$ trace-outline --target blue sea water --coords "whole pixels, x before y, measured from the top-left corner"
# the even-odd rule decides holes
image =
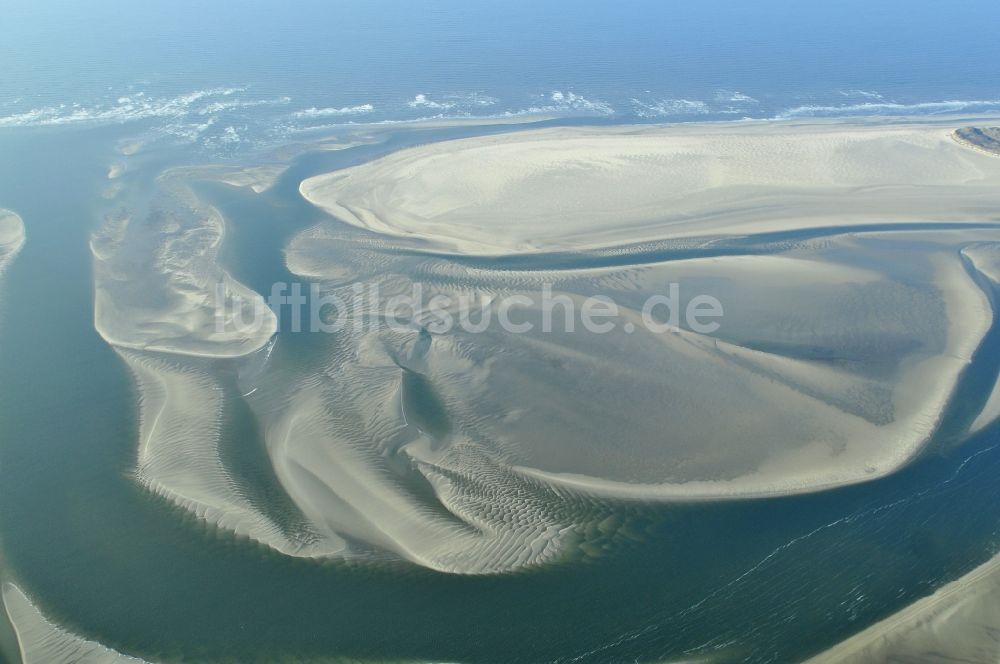
[[[910,2],[901,0],[821,2],[708,0],[701,2],[634,0],[627,3],[511,0],[499,3],[434,0],[413,3],[396,0],[213,3],[109,0],[99,3],[10,1],[4,4],[0,50],[0,128],[141,122],[167,140],[188,141],[221,155],[288,139],[309,128],[341,123],[383,122],[430,117],[498,117],[538,114],[608,118],[621,122],[1000,111],[1000,40],[996,39],[1000,3],[984,0]]]

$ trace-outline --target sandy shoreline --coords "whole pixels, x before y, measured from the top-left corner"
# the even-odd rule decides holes
[[[122,654],[98,643],[76,635],[50,621],[31,601],[18,586],[10,582],[3,582],[2,587],[2,603],[16,634],[22,664],[147,664],[144,660]]]
[[[961,127],[954,132],[953,136],[959,143],[993,156],[1000,156],[1000,128],[996,127],[970,127]]]
[[[287,165],[281,164],[268,164],[259,166],[243,167],[236,167],[221,165],[178,167],[170,170],[160,177],[171,179],[203,180],[216,181],[235,187],[241,188],[245,187],[249,188],[255,193],[261,193],[273,186],[282,173],[287,169]]]
[[[12,211],[0,208],[0,275],[22,248],[26,237],[24,224],[21,218]]]
[[[109,216],[90,242],[94,261],[95,296],[94,325],[103,338],[117,347],[208,357],[238,357],[252,353],[263,347],[277,331],[277,319],[258,294],[244,286],[218,266],[218,254],[225,236],[225,221],[216,209],[203,205],[184,184],[168,179],[161,183],[159,196],[143,221],[134,223],[131,212],[123,211]]]
[[[810,492],[881,477],[908,463],[926,446],[992,321],[992,306],[974,272],[994,272],[985,257],[998,241],[993,229],[920,229],[920,221],[995,221],[1000,204],[1000,161],[956,144],[948,126],[823,124],[544,129],[425,145],[302,182],[302,194],[353,225],[325,221],[292,237],[284,250],[288,270],[351,302],[351,284],[376,281],[384,294],[405,292],[418,280],[430,296],[488,293],[486,310],[503,296],[536,292],[546,285],[570,300],[600,294],[612,297],[636,332],[543,334],[428,332],[417,315],[407,331],[354,327],[317,339],[308,363],[291,368],[267,352],[245,386],[227,385],[203,358],[245,358],[266,347],[277,326],[273,315],[255,329],[214,328],[211,285],[222,281],[227,299],[258,305],[262,298],[228,277],[216,262],[226,222],[192,196],[183,179],[210,177],[263,188],[278,171],[182,170],[160,179],[162,195],[148,225],[112,218],[94,242],[98,331],[119,350],[138,379],[141,415],[137,478],[141,485],[212,523],[289,555],[407,561],[442,571],[465,574],[502,573],[600,552],[629,526],[612,518],[611,501],[733,499]],[[293,527],[245,499],[252,493],[221,455],[224,413],[241,400],[256,415],[275,479],[297,513]],[[642,302],[673,284],[718,298],[727,309],[721,333],[654,334],[640,326]],[[703,246],[705,237],[757,233],[825,227],[824,237],[763,245],[756,251],[666,261],[611,248],[650,239]],[[517,254],[551,250],[582,251],[598,247],[618,252],[619,265],[566,264],[550,270],[469,268],[441,254]],[[907,222],[907,231],[837,233],[838,225]],[[355,315],[374,320],[381,314],[370,308]],[[537,306],[520,312],[538,318]]]
[[[302,195],[340,220],[375,233],[386,246],[416,247],[430,254],[515,254],[538,251],[581,251],[646,241],[760,233],[845,225],[1000,220],[1000,162],[954,142],[949,124],[798,122],[592,128],[557,128],[443,142],[407,149],[368,163],[302,181]],[[511,463],[523,476],[571,490],[629,499],[713,499],[814,491],[884,476],[913,459],[933,434],[957,382],[990,325],[992,313],[989,301],[953,254],[975,239],[992,241],[989,230],[952,240],[927,232],[926,239],[943,238],[940,249],[928,250],[924,288],[939,294],[938,330],[915,345],[942,344],[937,351],[907,360],[908,371],[879,386],[867,377],[834,370],[824,362],[806,361],[697,335],[664,351],[683,354],[706,342],[703,367],[723,360],[726,369],[753,368],[742,380],[764,374],[790,388],[786,394],[764,381],[752,390],[774,396],[756,405],[766,411],[808,395],[801,407],[819,422],[816,432],[789,424],[808,445],[779,450],[758,461],[754,473],[717,464],[714,473],[731,479],[709,479],[689,472],[673,481],[646,479],[638,468],[612,476],[565,468],[551,460],[539,467],[529,455]],[[815,283],[820,289],[842,280],[846,298],[860,297],[841,255],[828,264],[811,249],[794,254],[810,260],[805,270],[779,269],[768,287],[775,293],[787,282],[809,284],[812,272],[827,264],[828,277]],[[769,263],[764,257],[718,258],[684,280],[741,279],[729,270],[741,262],[758,266],[743,277],[750,283],[766,277]],[[321,234],[311,231],[312,240],[293,241],[287,255],[290,269],[320,279],[324,274]],[[870,390],[891,392],[891,422],[872,425]],[[678,279],[698,261],[680,261],[657,266],[634,266],[635,270],[662,270]],[[793,314],[796,298],[771,294],[786,304],[767,303],[774,321]],[[753,343],[768,339],[770,321],[758,321],[741,332]],[[703,445],[742,434],[706,420],[701,431],[716,431]],[[658,292],[654,283],[636,284],[620,296],[635,299]],[[531,435],[530,426],[511,429],[508,422],[492,436]],[[593,423],[578,432],[585,439],[596,430],[613,439],[616,431]],[[565,269],[560,279],[592,280],[592,272]],[[845,311],[837,326],[855,320],[853,335],[862,329],[858,312]],[[889,300],[880,305],[882,318],[905,317]],[[717,404],[729,390],[707,387],[706,399]],[[343,263],[328,267],[330,279],[348,279]],[[831,230],[831,238],[849,254],[859,249]],[[685,425],[675,435],[703,440],[698,428]],[[894,243],[892,233],[866,235],[874,242]],[[742,414],[750,401],[733,402],[727,408]],[[798,344],[820,344],[820,337],[806,336]],[[726,325],[745,325],[729,312]],[[896,269],[908,271],[903,250]],[[516,404],[502,402],[494,407],[519,410]],[[483,284],[502,293],[503,283]],[[703,380],[692,373],[692,391]],[[909,322],[893,334],[907,334]],[[572,399],[560,407],[573,412]],[[511,392],[525,392],[529,382]]]
[[[543,129],[437,143],[404,150],[366,164],[304,180],[299,189],[305,198],[344,222],[379,233],[395,243],[413,239],[436,251],[470,254],[500,254],[555,250],[582,250],[654,239],[757,233],[853,223],[978,220],[998,220],[1000,161],[953,141],[951,126],[843,124],[772,123]]]
[[[870,664],[880,662],[933,662],[956,661],[981,664],[990,664],[1000,659],[1000,646],[995,635],[1000,628],[1000,556],[997,556],[958,579],[940,588],[935,592],[828,650],[808,660],[806,664]]]
[[[624,307],[674,281],[713,293],[728,305],[724,339],[687,332],[675,335],[506,335],[499,333],[430,335],[416,362],[413,336],[373,333],[360,338],[341,333],[335,368],[301,381],[313,393],[322,386],[342,395],[349,384],[365,385],[372,395],[350,404],[351,424],[313,415],[311,431],[283,435],[271,454],[279,468],[291,459],[308,458],[309,477],[279,470],[285,487],[315,520],[342,512],[325,490],[345,498],[343,474],[360,475],[359,462],[379,468],[378,451],[387,445],[437,474],[455,473],[484,482],[487,492],[498,492],[521,479],[572,502],[581,498],[652,501],[726,500],[810,492],[873,479],[894,471],[918,455],[939,424],[945,407],[993,318],[989,302],[958,257],[960,248],[991,238],[990,230],[925,231],[833,235],[766,255],[728,256],[596,269],[566,268],[541,272],[452,270],[436,257],[420,264],[423,283],[444,294],[487,287],[497,298],[552,282],[561,296],[576,297],[595,292],[611,296]],[[393,393],[406,392],[399,366],[413,365],[434,392],[451,425],[452,433],[407,444],[394,442],[389,433],[412,431],[413,414],[385,405]],[[352,266],[338,238],[311,231],[287,251],[288,266],[345,293]],[[456,452],[480,445],[518,476],[504,477],[501,485]],[[386,513],[364,498],[347,499],[379,533]],[[372,448],[367,462],[328,453],[348,437],[356,449]],[[820,347],[833,356],[858,354],[856,362],[836,363],[795,353],[800,348]],[[452,487],[440,497],[449,510],[470,501],[466,487]],[[290,408],[320,411],[305,392],[292,397]],[[840,261],[850,255],[869,255],[865,268]],[[918,240],[926,247],[916,257],[909,246]],[[392,264],[377,268],[395,274],[402,268]],[[406,288],[402,277],[394,277],[393,288]],[[357,432],[367,426],[378,432],[368,437]],[[427,271],[440,266],[441,283]],[[517,515],[536,519],[522,506]],[[755,348],[766,340],[774,350]],[[348,405],[337,406],[338,420]]]

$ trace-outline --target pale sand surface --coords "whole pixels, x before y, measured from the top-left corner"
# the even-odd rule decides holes
[[[185,178],[195,180],[201,179],[217,181],[237,187],[248,187],[256,193],[260,193],[273,186],[279,176],[287,169],[287,165],[277,164],[269,164],[260,166],[246,167],[234,167],[222,165],[211,165],[191,167],[181,167],[169,170],[165,176],[171,178]]]
[[[983,409],[971,425],[970,432],[974,433],[979,431],[1000,418],[1000,384],[995,384]]]
[[[227,392],[203,360],[120,350],[137,380],[140,397],[140,434],[136,478],[140,485],[218,527],[293,556],[355,558],[372,561],[402,558],[441,571],[468,573],[496,573],[562,559],[575,549],[577,557],[588,555],[587,550],[570,546],[590,527],[594,554],[623,526],[603,513],[600,527],[586,519],[574,519],[566,506],[545,504],[546,493],[518,479],[474,449],[466,450],[470,461],[455,468],[465,472],[508,477],[483,496],[482,481],[438,474],[446,469],[425,468],[413,474],[433,482],[443,502],[453,513],[440,513],[377,458],[386,448],[368,443],[373,427],[379,427],[387,445],[426,440],[420,431],[395,422],[400,412],[399,397],[391,394],[393,382],[385,383],[390,391],[384,402],[374,402],[368,389],[361,389],[364,409],[334,408],[334,388],[308,379],[299,385],[292,405],[275,414],[270,407],[254,408],[267,424],[267,443],[279,478],[309,522],[305,530],[282,527],[251,502],[239,479],[227,468],[220,450],[225,414],[239,396]],[[363,376],[355,371],[336,384],[342,389]],[[357,421],[356,416],[370,417],[371,422]]]
[[[201,204],[176,173],[159,179],[159,192],[142,219],[134,220],[129,209],[111,214],[91,240],[95,285],[95,328],[118,352],[134,374],[139,398],[139,440],[135,478],[141,486],[208,521],[235,534],[267,542],[288,553],[301,553],[302,545],[286,539],[278,526],[252,505],[219,456],[224,422],[234,397],[224,389],[210,362],[218,359],[242,357],[265,349],[277,329],[277,320],[260,296],[235,280],[219,267],[217,259],[226,226],[218,212]]]
[[[612,296],[637,332],[508,335],[493,329],[475,336],[456,331],[432,339],[423,371],[455,419],[474,423],[475,434],[502,448],[505,460],[530,476],[579,490],[637,497],[697,498],[809,490],[877,477],[893,470],[917,453],[934,429],[956,381],[989,326],[992,312],[985,296],[964,270],[954,243],[945,237],[913,275],[908,274],[911,255],[903,248],[894,254],[879,247],[882,270],[853,268],[830,259],[846,251],[872,250],[850,236],[826,241],[825,249],[799,248],[786,255],[711,258],[611,269],[570,271],[557,278],[574,281],[574,291],[556,291],[577,298],[591,292]],[[715,335],[646,333],[635,309],[650,293],[664,293],[671,282],[683,284],[692,293],[711,293],[727,306],[722,331]],[[302,246],[294,242],[287,255],[293,271],[302,258],[315,278],[323,245],[313,233]],[[510,272],[484,277],[497,295],[523,292],[504,283]],[[823,358],[796,357],[796,348],[826,348]],[[360,362],[376,347],[366,338],[358,350]],[[343,265],[329,261],[331,276],[341,279]],[[824,357],[857,357],[856,361],[831,362]],[[454,292],[442,285],[426,295]],[[869,371],[881,362],[880,376]],[[502,362],[493,356],[503,348]]]
[[[126,156],[131,156],[137,154],[142,148],[144,144],[140,141],[134,140],[132,141],[127,141],[120,144],[118,150],[121,155]]]
[[[305,180],[299,188],[305,197],[343,221],[396,238],[415,238],[433,250],[480,254],[582,249],[655,239],[750,233],[865,222],[1000,220],[1000,161],[954,142],[950,126],[747,123],[662,127],[556,128],[437,143],[404,150],[367,164]]]
[[[1000,127],[989,127],[985,126],[973,127],[961,127],[954,132],[953,136],[959,142],[994,156],[1000,156]]]
[[[124,655],[98,643],[84,639],[49,621],[14,583],[5,582],[2,587],[2,601],[17,636],[22,664],[143,664],[144,660]]]
[[[350,327],[318,338],[309,363],[290,366],[268,346],[275,320],[258,329],[211,329],[207,285],[222,279],[226,298],[260,301],[216,266],[225,221],[170,178],[161,184],[184,205],[165,205],[137,231],[127,215],[112,218],[94,242],[98,329],[122,354],[138,379],[142,422],[137,478],[142,485],[211,522],[291,555],[406,560],[448,573],[497,573],[593,555],[638,536],[608,499],[671,500],[715,499],[813,491],[883,476],[915,457],[934,433],[958,379],[992,322],[991,304],[976,277],[993,269],[969,257],[997,238],[993,229],[839,234],[769,245],[764,254],[656,261],[620,250],[621,266],[533,270],[469,268],[440,256],[437,251],[520,253],[527,249],[597,247],[647,238],[704,245],[703,235],[879,220],[897,205],[910,211],[888,221],[929,221],[915,210],[951,209],[972,220],[997,197],[984,156],[958,146],[941,127],[785,126],[745,125],[670,129],[549,130],[421,147],[306,183],[347,189],[382,206],[383,233],[375,238],[331,221],[299,233],[285,247],[288,269],[321,283],[323,292],[354,301],[354,282],[378,283],[384,297],[406,293],[419,281],[426,295],[476,296],[475,320],[509,294],[538,294],[544,284],[575,303],[594,293],[611,296],[635,331],[508,334],[495,325],[481,333],[428,331],[425,311],[411,315],[401,330]],[[255,414],[274,475],[306,524],[297,530],[263,512],[218,450],[226,409],[241,399]],[[670,283],[719,299],[726,313],[718,333],[645,331],[638,312],[649,295],[666,293]],[[198,356],[244,358],[259,369],[238,370],[236,393]],[[533,226],[544,231],[545,242],[528,246],[479,223],[493,214],[516,234]],[[670,174],[680,169],[690,179],[658,189],[642,173]],[[642,210],[678,208],[698,216],[661,223]],[[433,223],[398,220],[432,202]],[[353,315],[372,323],[381,313],[363,302]],[[472,175],[454,171],[445,158],[453,148]],[[529,176],[503,175],[511,160],[525,163]],[[518,315],[539,322],[538,306],[521,308]],[[536,153],[569,150],[552,174],[553,156]],[[832,217],[828,207],[834,199],[849,215]],[[462,156],[467,146],[501,155]],[[415,242],[430,252],[392,252]],[[390,186],[381,169],[404,173]],[[505,217],[516,204],[525,206],[521,217]],[[718,151],[728,156],[724,165],[706,157]],[[697,204],[732,208],[709,214]],[[494,179],[508,184],[482,193]],[[141,298],[126,285],[144,284]]]
[[[22,219],[12,211],[0,208],[0,275],[21,249],[25,241],[25,229]]]
[[[1000,289],[1000,243],[976,243],[963,250],[963,255],[970,260],[977,270]],[[982,411],[972,424],[971,431],[975,433],[1000,418],[1000,379],[995,384]]]
[[[161,184],[161,193],[143,222],[135,222],[127,210],[109,216],[90,244],[94,259],[95,297],[95,327],[108,342],[120,347],[213,357],[234,357],[254,352],[264,346],[276,331],[277,321],[260,296],[233,279],[217,265],[217,255],[226,231],[224,221],[216,210],[202,205],[184,185],[167,181]]]
[[[587,512],[602,499],[671,500],[715,499],[806,492],[879,477],[903,465],[922,449],[993,317],[989,301],[967,271],[959,250],[995,236],[993,230],[961,232],[911,232],[924,244],[919,254],[890,232],[835,236],[789,245],[774,255],[736,256],[533,273],[460,268],[432,257],[418,266],[426,297],[488,291],[486,310],[505,294],[536,294],[542,283],[553,283],[557,294],[577,300],[593,292],[611,296],[638,332],[508,335],[494,328],[474,336],[457,330],[441,335],[421,333],[418,315],[410,332],[339,332],[326,366],[277,390],[263,383],[250,401],[262,404],[279,397],[281,405],[262,408],[282,415],[265,417],[270,453],[282,484],[312,523],[440,570],[475,573],[521,568],[599,550],[628,531],[629,523],[611,524],[603,542],[590,539],[601,531]],[[291,271],[304,270],[349,301],[351,278],[367,279],[378,272],[385,297],[412,285],[394,263],[344,254],[341,236],[314,228],[291,242],[286,254]],[[643,332],[634,305],[673,282],[717,297],[728,307],[720,334]],[[484,543],[434,524],[428,515],[441,507],[485,536]],[[433,501],[405,489],[416,476],[435,488]],[[537,310],[521,309],[521,319],[540,320]],[[437,403],[431,407],[419,396],[430,389]],[[408,385],[412,375],[420,376],[421,392]]]
[[[336,152],[379,142],[378,131],[371,131],[369,126],[363,129],[357,128],[334,135],[326,135],[313,141],[309,141],[284,145],[273,152],[270,156],[279,161],[288,161],[307,152],[316,151]]]
[[[488,295],[535,294],[544,282],[576,301],[595,293],[611,295],[640,332],[593,335],[510,335],[491,330],[475,337],[456,332],[405,344],[388,334],[342,339],[358,349],[314,381],[384,366],[383,389],[405,391],[406,359],[433,390],[452,429],[391,447],[417,461],[427,479],[457,473],[479,478],[484,486],[437,489],[437,500],[455,515],[473,492],[514,485],[514,478],[492,479],[470,464],[468,450],[564,496],[570,504],[581,496],[690,500],[812,491],[883,476],[915,457],[934,433],[957,381],[993,320],[990,302],[959,252],[996,239],[990,229],[841,235],[773,247],[774,254],[534,272],[467,270],[429,256],[415,270],[434,293]],[[650,239],[704,242],[707,236],[867,223],[996,220],[999,169],[996,161],[954,143],[948,126],[830,124],[545,130],[424,146],[302,183],[301,193],[345,221],[379,232],[383,247],[409,246],[444,252],[509,254],[540,249],[599,248]],[[334,293],[353,280],[376,279],[405,293],[407,268],[373,251],[343,248],[350,235],[329,224],[303,232],[290,243],[285,255],[291,271],[327,282]],[[321,464],[316,456],[351,427],[330,419],[307,435],[285,435],[271,453],[279,470],[289,458],[309,458],[310,480],[280,469],[283,485],[313,520],[324,514],[332,530],[344,527],[325,492],[343,492],[343,455]],[[719,335],[643,333],[637,312],[646,296],[665,292],[670,282],[717,297],[727,308]],[[390,392],[357,403],[357,421],[409,428],[415,416],[384,407]],[[377,525],[383,514],[341,495]],[[509,511],[531,514],[525,503],[510,503]],[[305,407],[305,396],[291,398],[289,410]],[[378,470],[378,444],[366,462]],[[501,541],[518,541],[499,530]],[[473,524],[476,511],[461,514]]]
[[[959,662],[971,664],[993,664],[1000,659],[1000,558],[996,557],[959,579],[940,588],[936,592],[815,657],[808,660],[808,664],[875,664],[893,662],[940,664]]]
[[[286,554],[308,554],[305,544],[296,544],[284,538],[279,527],[250,503],[238,483],[224,465],[220,449],[223,432],[223,419],[233,399],[204,361],[191,360],[185,363],[166,354],[117,349],[135,376],[140,396],[140,420],[136,480],[148,490],[188,510],[207,521],[241,536],[275,545]]]

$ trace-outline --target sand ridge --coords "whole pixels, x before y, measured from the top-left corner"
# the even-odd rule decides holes
[[[20,251],[24,244],[26,238],[25,227],[22,219],[12,211],[0,208],[0,275]]]
[[[262,298],[219,268],[217,258],[225,233],[225,223],[218,211],[201,203],[184,183],[169,178],[160,184],[158,195],[142,222],[136,223],[130,210],[113,212],[91,240],[95,280],[95,327],[104,339],[118,347],[210,357],[236,357],[252,353],[263,347],[277,331],[277,320]]]
[[[17,636],[22,664],[146,664],[143,660],[120,653],[98,643],[76,635],[52,622],[38,609],[18,586],[10,582],[4,582],[2,586],[2,602]]]
[[[289,366],[269,323],[258,330],[208,329],[206,275],[227,285],[228,298],[254,301],[215,264],[225,220],[189,196],[180,173],[163,181],[169,200],[140,233],[126,214],[112,219],[93,243],[100,329],[133,368],[142,399],[137,481],[209,522],[289,555],[375,561],[398,560],[457,574],[497,574],[594,555],[634,539],[622,505],[647,501],[719,500],[816,491],[884,476],[915,458],[930,441],[993,319],[988,262],[962,253],[997,241],[993,222],[997,161],[956,144],[942,126],[826,126],[718,126],[541,130],[422,146],[302,183],[303,193],[326,206],[349,208],[355,222],[325,221],[292,237],[284,251],[288,269],[348,303],[358,299],[355,283],[378,284],[384,299],[423,286],[426,296],[483,296],[474,315],[494,314],[505,296],[536,294],[545,286],[576,304],[595,294],[611,296],[634,331],[579,332],[431,331],[424,312],[411,312],[402,329],[380,328],[378,303],[364,302],[351,315],[364,324],[314,338],[307,362]],[[240,401],[253,412],[274,478],[294,509],[277,515],[248,499],[254,490],[220,452],[227,410]],[[642,302],[674,284],[716,297],[725,307],[724,325],[716,332],[656,333],[641,326]],[[160,257],[138,275],[164,294],[152,308],[121,286],[136,253]],[[522,259],[540,250],[564,252],[562,262],[498,266],[482,253]],[[670,258],[635,246],[650,238],[662,246],[712,254]],[[947,219],[979,222],[955,232],[924,223]],[[875,220],[894,222],[877,232],[838,229]],[[777,240],[758,234],[803,228],[813,234]],[[211,358],[222,358],[239,389],[215,367]],[[608,264],[588,260],[597,248],[616,259]],[[517,313],[537,323],[542,313],[530,305]]]
[[[384,235],[391,242],[408,242],[443,253],[479,254],[590,249],[606,245],[697,236],[753,233],[853,223],[999,219],[1000,162],[952,141],[950,127],[916,125],[747,123],[739,124],[545,129],[442,142],[407,149],[362,165],[305,179],[299,187],[303,197],[342,221]]]

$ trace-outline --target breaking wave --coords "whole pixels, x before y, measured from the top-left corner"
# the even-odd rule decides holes
[[[298,119],[321,118],[333,117],[349,115],[356,115],[369,113],[375,110],[374,105],[366,103],[361,105],[342,107],[338,108],[334,107],[320,108],[312,107],[292,113],[292,117]]]
[[[218,112],[246,108],[286,104],[292,100],[288,97],[273,99],[242,99],[235,96],[240,93],[245,92],[247,88],[230,87],[200,90],[172,97],[152,97],[143,92],[117,97],[113,102],[85,105],[76,103],[40,107],[0,118],[0,127],[37,127],[82,124],[99,124],[120,123],[155,118],[182,118],[190,116],[207,116]]]
[[[908,104],[882,101],[843,105],[806,105],[790,108],[778,114],[775,119],[789,119],[801,117],[828,117],[882,115],[930,115],[960,112],[982,112],[987,113],[1000,112],[1000,100],[949,100]]]

